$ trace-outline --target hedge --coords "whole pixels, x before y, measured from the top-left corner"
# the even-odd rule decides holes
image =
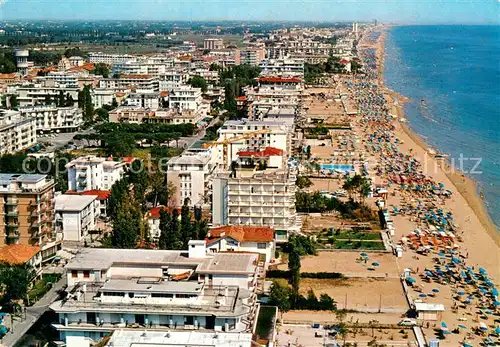
[[[343,273],[331,272],[320,272],[314,273],[304,272],[300,274],[301,278],[324,279],[339,279],[344,278]],[[265,273],[267,278],[278,278],[289,279],[291,276],[290,272],[286,270],[269,270]]]

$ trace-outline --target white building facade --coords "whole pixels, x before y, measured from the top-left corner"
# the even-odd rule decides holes
[[[68,163],[66,167],[68,170],[68,190],[79,192],[89,190],[110,190],[113,184],[124,176],[126,163],[109,160],[100,157],[90,156],[78,158]]]
[[[57,107],[48,105],[46,106],[38,106],[21,108],[20,111],[23,116],[37,119],[36,120],[36,130],[39,132],[43,131],[45,132],[54,131],[69,132],[76,131],[83,123],[83,115],[82,110],[76,107]]]
[[[35,145],[37,141],[36,130],[36,119],[33,117],[25,116],[23,117],[19,111],[0,110],[0,154],[9,154],[25,150]]]
[[[77,242],[82,242],[90,231],[94,230],[95,228],[100,209],[99,204],[99,200],[97,200],[97,196],[61,194],[63,195],[56,196],[55,201],[56,230],[61,230],[63,234],[63,240]]]

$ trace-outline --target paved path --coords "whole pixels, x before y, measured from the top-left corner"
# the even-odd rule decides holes
[[[51,303],[57,299],[59,290],[66,284],[66,277],[64,276],[34,305],[26,309],[26,319],[18,320],[20,318],[15,319],[13,330],[10,324],[10,319],[5,319],[11,329],[3,339],[2,342],[6,347],[13,347],[15,344],[43,314],[48,308]]]

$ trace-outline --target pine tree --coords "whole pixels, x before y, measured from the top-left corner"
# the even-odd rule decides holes
[[[292,301],[295,305],[299,297],[300,281],[300,268],[301,266],[299,253],[296,248],[292,246],[289,254],[288,265],[289,270],[291,275],[290,281],[292,288]]]
[[[181,236],[179,226],[179,213],[177,209],[174,209],[172,213],[172,231],[170,234],[167,244],[171,245],[170,249],[178,250],[183,249],[183,243],[181,239]]]
[[[186,198],[181,209],[181,228],[180,228],[183,245],[183,246],[185,250],[188,246],[188,241],[191,239],[192,235],[192,228],[190,215],[188,203],[190,199]]]
[[[175,240],[173,240],[174,235],[172,229],[172,216],[168,211],[161,209],[160,212],[160,223],[159,227],[160,231],[159,244],[159,248],[164,250],[169,249],[174,243],[175,245]]]

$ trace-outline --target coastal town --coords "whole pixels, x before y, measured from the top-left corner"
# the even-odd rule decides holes
[[[446,154],[429,147],[410,127],[402,109],[409,99],[384,86],[384,44],[389,26],[375,21],[318,25],[226,23],[136,27],[76,24],[73,28],[48,22],[44,28],[22,24],[0,25],[0,94],[0,213],[0,346],[242,346],[498,346],[500,342],[500,238],[472,179],[450,164]]]

